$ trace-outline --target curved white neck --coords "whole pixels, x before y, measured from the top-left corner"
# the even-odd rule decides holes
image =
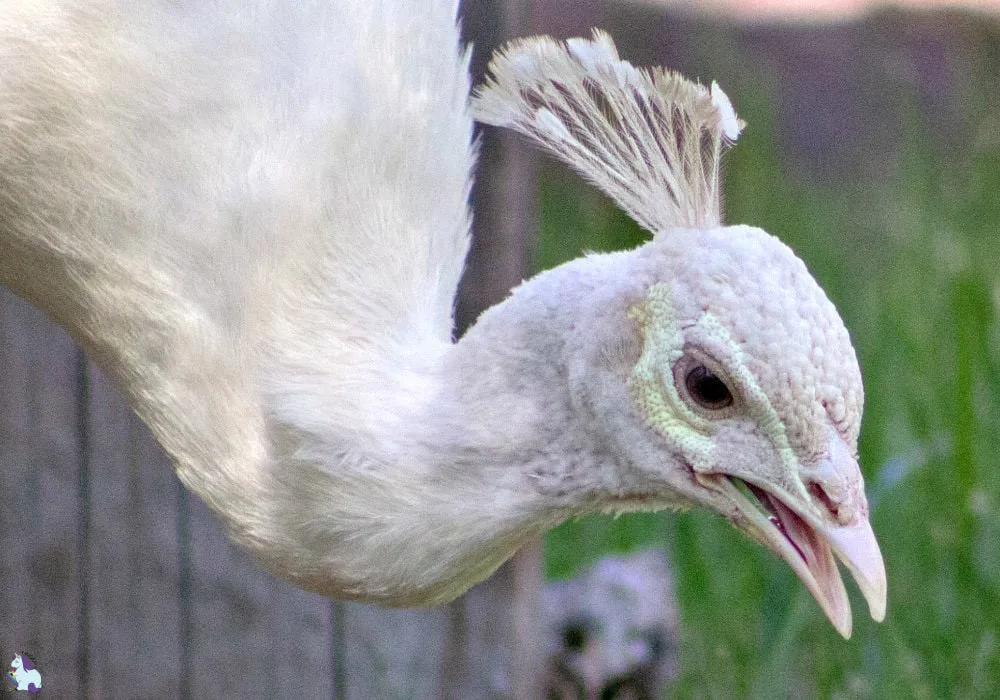
[[[286,542],[299,551],[274,565],[306,587],[326,593],[378,599],[394,606],[446,601],[494,570],[529,536],[593,505],[599,495],[624,489],[608,440],[593,424],[591,412],[575,383],[573,360],[580,355],[579,339],[601,331],[584,327],[597,315],[620,312],[617,329],[625,323],[625,304],[620,303],[621,267],[628,254],[584,258],[543,274],[518,288],[509,299],[487,311],[458,343],[437,348],[429,386],[407,387],[404,372],[398,390],[413,389],[412,395],[386,407],[385,423],[394,427],[366,452],[326,443],[320,434],[302,435],[286,446],[282,469],[295,469],[297,477],[310,472],[317,478],[288,480],[297,487],[279,500],[282,510],[273,521],[289,529]],[[310,570],[297,577],[295,569]]]

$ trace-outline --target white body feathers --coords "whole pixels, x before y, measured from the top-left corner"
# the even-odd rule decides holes
[[[128,392],[133,405],[176,461],[179,477],[225,517],[235,538],[296,577],[326,565],[300,536],[326,527],[303,499],[345,499],[338,485],[315,491],[302,459],[350,479],[399,463],[393,480],[410,481],[400,427],[433,396],[436,369],[451,343],[453,300],[468,243],[467,198],[473,160],[466,61],[457,58],[458,36],[452,3],[325,2],[187,3],[64,0],[45,3],[18,1],[0,6],[0,196],[2,203],[0,281],[35,302],[66,327]],[[377,489],[364,487],[363,518],[377,508]]]

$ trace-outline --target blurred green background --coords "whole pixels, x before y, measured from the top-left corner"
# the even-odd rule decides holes
[[[814,27],[729,25],[715,21],[618,11],[602,18],[626,57],[638,63],[662,63],[706,82],[718,79],[749,126],[726,160],[726,221],[760,226],[788,243],[802,258],[839,309],[852,335],[866,382],[866,407],[860,449],[876,531],[885,559],[889,583],[889,613],[881,626],[869,620],[864,602],[849,583],[855,614],[855,636],[846,642],[838,636],[788,567],[720,520],[701,513],[592,518],[565,524],[546,539],[547,576],[566,577],[602,555],[657,543],[667,548],[675,567],[682,614],[681,674],[668,694],[681,697],[1000,698],[1000,218],[1000,26],[995,18],[959,14],[886,12],[848,23]],[[583,249],[610,250],[636,246],[648,236],[603,197],[548,160],[540,176],[542,232],[536,255],[539,270],[573,258]]]

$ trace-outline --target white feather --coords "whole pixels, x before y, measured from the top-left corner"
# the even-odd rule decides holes
[[[330,540],[359,525],[311,499],[332,500],[376,465],[398,462],[400,423],[420,410],[435,390],[435,369],[451,345],[453,301],[468,244],[468,194],[474,154],[467,104],[469,81],[451,0],[413,4],[394,2],[229,0],[179,4],[166,0],[8,0],[0,8],[0,281],[56,317],[128,392],[133,406],[172,456],[181,479],[224,517],[234,537],[285,575],[305,583],[337,556],[336,547],[311,541],[302,528]],[[367,576],[384,565],[375,547],[367,562],[347,562],[313,587],[357,596]],[[374,512],[417,497],[368,486],[356,508]]]
[[[714,83],[711,90],[664,69],[641,70],[620,59],[610,35],[595,30],[593,40],[569,39],[564,45],[546,37],[517,40],[506,47],[490,63],[491,79],[479,89],[473,103],[479,121],[511,128],[525,135],[582,174],[611,197],[638,222],[653,233],[680,227],[712,227],[721,224],[719,162],[723,147],[737,138],[742,125],[725,94]]]
[[[730,100],[720,87],[717,82],[713,81],[711,88],[711,93],[712,101],[719,112],[721,123],[721,128],[724,136],[731,142],[735,142],[746,124],[738,118]]]

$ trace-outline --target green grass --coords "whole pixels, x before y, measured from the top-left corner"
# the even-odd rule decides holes
[[[885,98],[900,105],[900,145],[883,169],[889,176],[842,174],[817,182],[783,161],[771,121],[767,78],[741,73],[740,81],[755,88],[732,97],[751,126],[727,159],[727,221],[758,225],[785,240],[803,258],[841,312],[852,335],[864,374],[867,398],[860,450],[876,531],[885,557],[889,583],[888,619],[879,626],[867,618],[865,605],[849,583],[855,614],[855,637],[845,642],[832,629],[790,569],[719,519],[700,513],[591,518],[557,528],[547,539],[547,575],[565,576],[604,554],[654,543],[667,547],[675,565],[683,617],[682,667],[672,697],[1000,698],[1000,189],[1000,101],[992,68],[998,64],[996,46],[969,74],[958,76],[965,132],[944,145],[921,115],[917,98],[900,89]],[[581,248],[604,250],[634,246],[647,236],[603,199],[555,166],[546,164],[542,182],[542,231],[538,266],[547,267],[577,255]]]

